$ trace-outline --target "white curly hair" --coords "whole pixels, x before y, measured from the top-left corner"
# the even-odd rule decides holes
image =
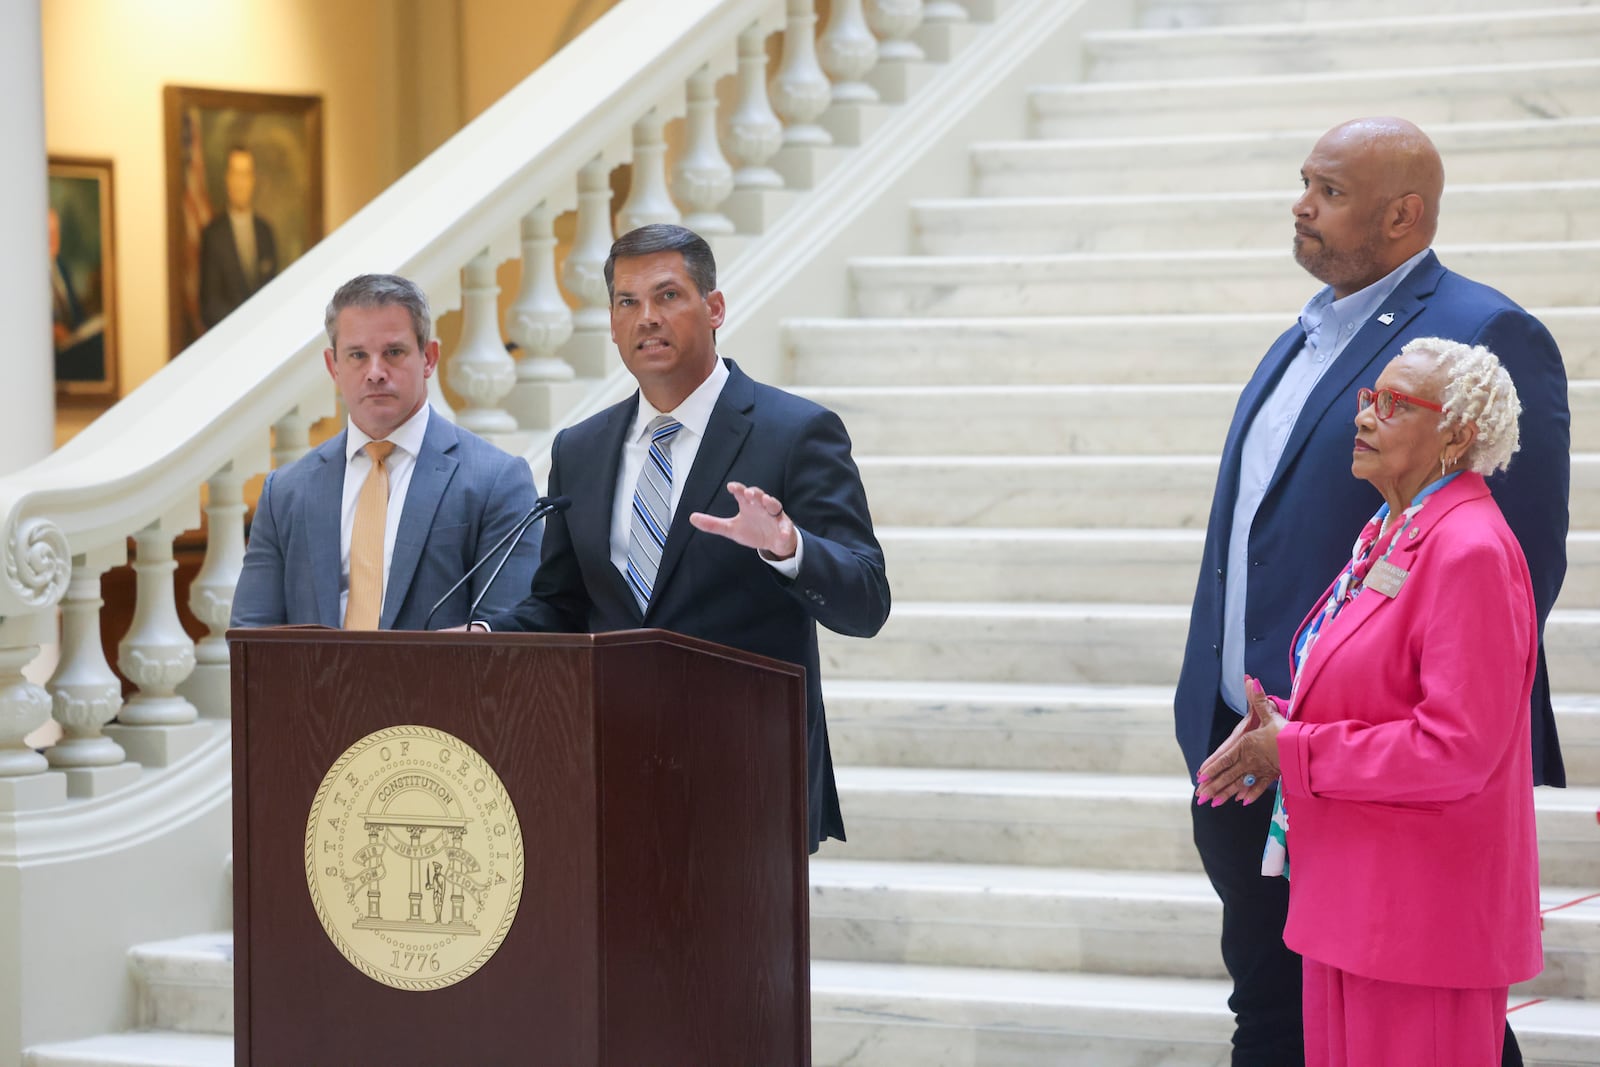
[[[1485,346],[1473,346],[1440,338],[1417,338],[1406,344],[1399,355],[1413,354],[1431,357],[1443,381],[1442,402],[1444,412],[1439,429],[1448,430],[1468,424],[1476,424],[1478,434],[1459,461],[1464,469],[1487,476],[1506,468],[1520,444],[1518,419],[1522,408],[1512,380],[1497,356]]]

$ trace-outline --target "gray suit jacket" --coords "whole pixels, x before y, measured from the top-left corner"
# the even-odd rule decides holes
[[[462,575],[533,507],[536,494],[528,464],[432,412],[408,489],[393,550],[380,624],[383,629],[421,629],[431,607]],[[341,553],[340,517],[346,461],[346,435],[343,431],[296,462],[269,475],[261,492],[233,605],[231,624],[237,628],[309,623],[340,627]],[[540,529],[525,534],[480,607],[480,614],[505,610],[526,594],[539,559]],[[499,563],[499,553],[437,611],[427,626],[437,629],[466,623],[468,608]]]

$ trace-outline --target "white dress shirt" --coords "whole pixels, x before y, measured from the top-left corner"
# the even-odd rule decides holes
[[[228,214],[231,229],[235,239],[237,253],[247,288],[254,290],[257,283],[257,260],[258,254],[254,221],[254,212],[250,210],[236,211],[230,208]]]
[[[610,558],[619,571],[626,576],[632,502],[639,476],[648,455],[649,441],[646,431],[650,422],[661,414],[669,414],[683,425],[673,440],[670,455],[673,472],[670,506],[675,517],[688,475],[692,468],[714,407],[730,375],[722,358],[716,358],[711,374],[671,412],[660,412],[640,393],[636,417],[624,441],[617,482],[615,486],[610,534]],[[804,540],[798,537],[795,555],[785,560],[773,560],[760,556],[780,573],[791,579],[798,575]]]
[[[1244,687],[1249,534],[1256,515],[1300,413],[1314,388],[1351,340],[1426,254],[1425,249],[1367,288],[1336,301],[1326,285],[1306,303],[1299,320],[1308,337],[1250,423],[1241,446],[1239,487],[1233,512],[1226,568],[1221,683],[1222,699],[1241,717],[1249,709]]]
[[[430,405],[425,401],[419,410],[386,439],[395,446],[385,463],[389,481],[389,490],[383,548],[383,586],[386,597],[392,556],[400,520],[416,461],[426,434]],[[355,512],[360,491],[374,466],[364,447],[373,439],[347,418],[347,466],[344,479],[341,512],[340,578],[339,617],[343,620],[348,609],[350,553]]]

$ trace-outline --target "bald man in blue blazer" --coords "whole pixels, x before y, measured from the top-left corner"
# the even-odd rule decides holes
[[[529,530],[514,546],[493,587],[488,587],[498,556],[429,615],[437,601],[534,506],[536,493],[528,464],[439,416],[427,402],[426,380],[437,366],[438,351],[425,298],[413,283],[393,275],[363,275],[342,286],[328,309],[329,348],[324,359],[350,414],[346,429],[299,460],[269,475],[260,494],[233,606],[232,626],[249,627],[309,623],[335,627],[346,626],[352,532],[358,494],[375,467],[366,447],[371,441],[392,444],[384,464],[389,484],[381,606],[373,621],[380,629],[442,629],[466,623],[470,604],[487,589],[481,610],[498,611],[515,603],[525,592],[537,564],[540,530]]]
[[[1301,622],[1346,562],[1357,534],[1382,502],[1374,488],[1351,475],[1357,390],[1372,386],[1384,366],[1412,338],[1433,336],[1491,348],[1507,368],[1522,400],[1521,447],[1508,470],[1488,483],[1529,561],[1541,633],[1565,574],[1570,456],[1570,424],[1563,361],[1549,330],[1507,296],[1446,269],[1432,250],[1444,171],[1435,146],[1419,128],[1401,119],[1377,118],[1346,122],[1319,139],[1301,170],[1305,191],[1294,206],[1296,260],[1325,286],[1270,348],[1241,393],[1223,449],[1175,703],[1176,733],[1191,775],[1241,721],[1245,674],[1259,679],[1268,693],[1289,693],[1290,643]],[[1236,1015],[1234,1066],[1302,1064],[1300,959],[1282,944],[1288,883],[1258,873],[1272,804],[1192,806],[1195,844],[1224,906],[1222,953],[1235,987],[1229,1003]],[[1530,746],[1536,784],[1565,785],[1542,646],[1532,702]],[[1508,1062],[1521,1063],[1508,1028]]]

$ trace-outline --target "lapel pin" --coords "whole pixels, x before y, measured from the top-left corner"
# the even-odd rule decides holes
[[[1386,312],[1378,317],[1378,321],[1385,326],[1392,324],[1395,318],[1395,314],[1392,312]]]

